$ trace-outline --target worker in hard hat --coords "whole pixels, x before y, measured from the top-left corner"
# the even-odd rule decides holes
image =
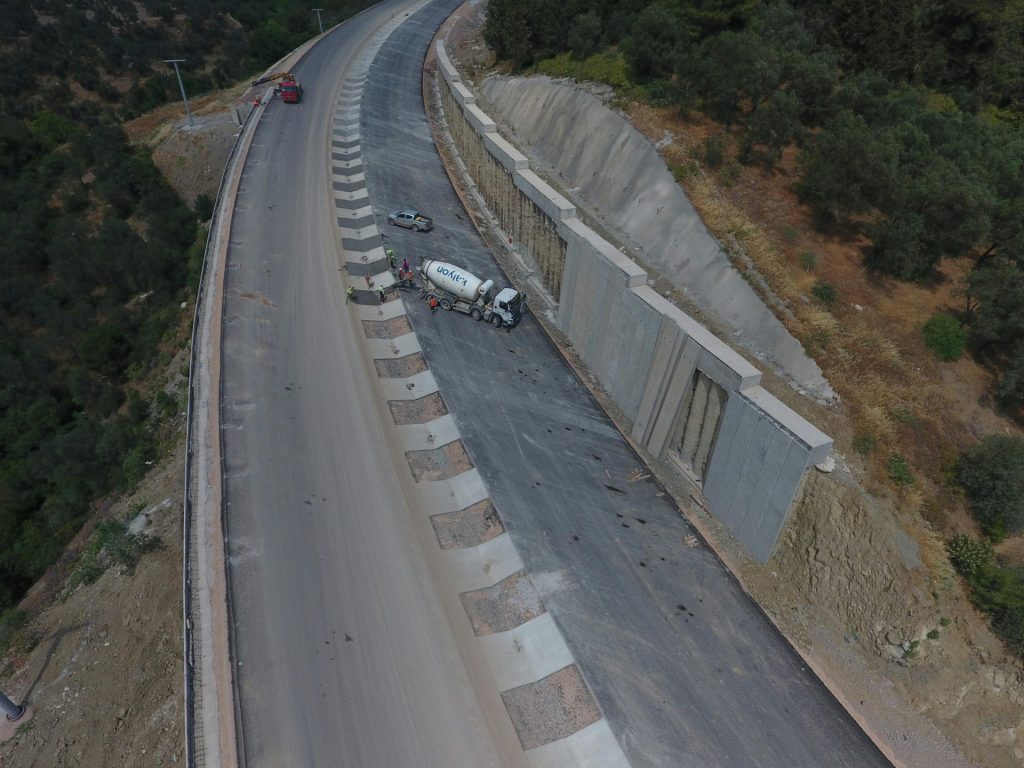
[[[346,289],[346,304],[350,300],[358,302],[358,300],[354,293],[354,289],[353,286],[348,286]]]

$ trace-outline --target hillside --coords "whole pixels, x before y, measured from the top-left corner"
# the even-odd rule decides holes
[[[505,66],[608,83],[616,89],[614,98],[659,147],[670,168],[743,273],[752,267],[787,308],[783,321],[819,365],[843,400],[835,416],[823,416],[841,451],[866,472],[870,488],[898,497],[901,508],[944,536],[949,558],[1011,652],[1024,655],[1024,578],[1021,574],[1024,519],[1024,182],[1024,2],[927,1],[897,6],[865,0],[847,2],[726,0],[582,3],[556,9],[546,4],[491,0],[483,35]]]
[[[109,494],[133,489],[175,438],[168,425],[181,406],[180,397],[163,390],[160,372],[188,341],[181,331],[190,313],[205,240],[202,220],[209,216],[211,197],[186,189],[191,208],[155,165],[148,146],[131,142],[123,122],[180,97],[176,80],[162,59],[184,57],[183,78],[191,97],[249,77],[316,33],[316,17],[304,3],[268,0],[213,3],[206,0],[97,0],[85,3],[33,0],[7,5],[0,22],[0,226],[0,264],[4,277],[0,291],[0,639],[23,618],[13,608]],[[324,24],[336,23],[368,2],[324,2]],[[199,174],[208,181],[220,176],[207,162]]]

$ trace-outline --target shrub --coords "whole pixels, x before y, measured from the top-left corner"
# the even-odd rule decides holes
[[[986,540],[980,540],[965,534],[957,534],[947,544],[947,551],[954,568],[963,576],[969,578],[982,569],[987,567],[994,560],[994,553],[991,543]]]
[[[799,256],[799,262],[801,266],[805,271],[809,272],[813,271],[816,265],[816,255],[811,251],[802,251]]]
[[[818,280],[813,287],[811,292],[813,297],[819,301],[823,305],[830,308],[834,306],[838,299],[838,291],[835,286],[826,281]]]
[[[204,222],[210,220],[213,214],[214,202],[209,194],[203,193],[197,196],[195,200],[194,207],[196,215],[199,220]]]
[[[712,135],[704,139],[700,146],[699,157],[705,165],[712,169],[717,169],[721,167],[726,159],[727,140],[725,136],[719,135]]]
[[[554,78],[572,78],[578,81],[592,81],[604,83],[617,88],[627,88],[632,85],[624,59],[619,54],[595,54],[582,61],[574,59],[567,52],[554,57],[540,61],[536,65],[536,71]]]
[[[943,361],[956,361],[965,353],[966,336],[958,320],[950,314],[940,313],[930,318],[925,324],[922,331],[925,344]]]
[[[877,442],[875,436],[869,432],[863,432],[855,435],[853,442],[853,449],[859,454],[866,456],[873,450]]]
[[[576,17],[572,23],[568,35],[568,46],[577,59],[585,59],[594,54],[600,44],[602,31],[600,18],[596,12],[590,11]]]
[[[25,625],[27,618],[26,614],[22,611],[12,608],[0,611],[0,654],[4,654],[11,645],[19,630]]]
[[[1024,529],[1024,438],[1009,436],[989,436],[962,454],[957,464],[955,472],[957,481],[964,490],[972,516],[981,524],[986,533],[997,538],[1008,533],[1014,533]]]
[[[1013,534],[1024,527],[1024,437],[1014,437],[1007,435],[990,435],[963,453],[956,465],[956,481],[963,487],[971,513],[988,535],[1000,537],[1008,532]]]
[[[123,522],[115,520],[107,520],[98,524],[89,541],[70,580],[70,587],[94,583],[110,566],[117,566],[130,575],[133,571],[142,555],[160,547],[160,540],[149,535],[131,533]]]
[[[914,484],[915,480],[905,457],[898,453],[891,454],[887,463],[887,473],[889,478],[898,485],[903,486],[909,486]]]
[[[939,630],[936,628],[932,628],[926,635],[927,639],[931,640],[935,640],[939,638],[940,634]]]
[[[971,589],[971,600],[980,608],[990,615],[992,630],[1005,642],[1011,651],[1019,655],[1024,654],[1024,572],[1019,568],[1004,568],[994,562],[981,568],[968,579]]]

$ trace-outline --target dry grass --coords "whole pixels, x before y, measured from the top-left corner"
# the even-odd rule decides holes
[[[938,362],[922,344],[919,327],[935,312],[958,309],[956,289],[971,266],[969,258],[945,263],[937,280],[929,284],[909,284],[868,275],[862,265],[863,238],[855,233],[821,234],[812,225],[810,211],[798,201],[793,185],[797,175],[795,150],[789,149],[773,172],[735,162],[735,142],[717,125],[703,118],[683,119],[674,110],[635,103],[623,105],[635,127],[657,143],[669,132],[674,140],[659,149],[705,222],[725,246],[733,262],[818,363],[841,399],[846,420],[835,436],[841,453],[852,454],[854,435],[870,435],[876,443],[866,460],[874,484],[891,488],[884,468],[891,452],[907,456],[917,481],[912,490],[900,490],[901,508],[916,511],[945,528],[970,529],[960,501],[942,485],[952,457],[978,436],[993,431],[1019,433],[1019,428],[987,405],[986,391],[991,375],[971,360],[948,364]],[[700,162],[702,142],[710,136],[725,136],[728,145],[725,161],[717,172],[706,168]],[[840,300],[827,308],[811,296],[818,279],[836,286]],[[802,266],[799,254],[808,250],[816,255],[813,269]]]

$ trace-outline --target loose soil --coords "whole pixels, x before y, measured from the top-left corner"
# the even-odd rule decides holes
[[[574,663],[538,681],[501,693],[504,703],[524,749],[528,750],[570,735],[597,721],[601,714],[577,667]]]
[[[394,422],[398,425],[419,424],[426,423],[448,414],[448,409],[439,391],[415,400],[393,400],[388,403]]]
[[[374,363],[378,376],[384,378],[405,378],[429,369],[422,353],[417,352],[397,359],[375,359]]]
[[[474,466],[461,440],[455,440],[439,448],[406,452],[406,457],[416,482],[444,480],[454,477],[470,469]]]
[[[435,515],[430,518],[439,544],[442,549],[456,549],[476,546],[492,539],[504,532],[504,527],[496,511],[490,501],[485,499],[463,510]]]
[[[368,320],[362,320],[362,326],[366,337],[376,339],[392,339],[412,332],[412,328],[407,316],[403,315],[401,316],[382,321]]]
[[[481,636],[511,630],[544,613],[546,610],[537,591],[524,571],[519,571],[490,588],[462,593],[461,598],[466,612],[469,617],[476,635]]]
[[[34,718],[10,741],[0,745],[0,766],[15,768],[62,768],[66,766],[126,766],[184,765],[181,576],[181,492],[183,481],[183,446],[145,479],[133,495],[118,500],[101,516],[127,520],[137,517],[140,506],[151,511],[144,532],[160,539],[161,549],[142,556],[133,575],[111,568],[93,584],[80,587],[63,600],[52,593],[60,591],[73,567],[63,574],[52,573],[26,601],[47,604],[23,633],[23,640],[4,658],[0,674],[0,688],[16,700],[29,702],[35,710]],[[71,547],[80,549],[87,537],[84,533]]]

